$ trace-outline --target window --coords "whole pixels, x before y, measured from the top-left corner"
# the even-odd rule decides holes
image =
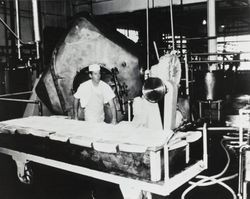
[[[135,42],[137,42],[139,38],[139,34],[138,31],[134,30],[122,29],[118,28],[117,31],[121,33],[131,40]]]
[[[227,52],[237,53],[241,53],[237,56],[233,57],[233,55],[227,55],[227,57],[226,58],[230,60],[234,59],[235,60],[245,60],[245,63],[244,61],[240,62],[238,62],[239,68],[238,66],[238,70],[250,70],[250,62],[246,60],[250,60],[250,35],[244,35],[240,36],[236,36],[220,37],[217,40],[218,43],[217,48],[218,53]],[[234,64],[238,65],[237,64],[236,61]]]

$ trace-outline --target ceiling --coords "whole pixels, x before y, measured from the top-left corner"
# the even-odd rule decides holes
[[[216,0],[216,15],[217,35],[239,35],[250,34],[250,0]],[[174,27],[175,33],[180,35],[184,35],[188,37],[205,36],[207,35],[207,25],[202,25],[202,21],[207,18],[207,3],[197,3],[181,5],[173,5]],[[141,30],[145,29],[146,23],[146,14],[145,10],[137,10],[139,11],[121,13],[117,14],[109,14],[98,16],[103,19],[104,19],[116,27],[133,29],[137,30]],[[159,32],[170,33],[170,14],[169,7],[162,7],[160,8],[154,8],[149,10],[149,25],[151,32]]]

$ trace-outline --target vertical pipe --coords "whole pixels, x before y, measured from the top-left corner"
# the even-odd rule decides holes
[[[128,100],[128,121],[131,122],[131,102],[132,101]]]
[[[182,58],[183,56],[183,32],[181,28],[180,30],[180,52]],[[183,0],[181,0],[181,5],[180,3],[181,9],[181,16],[183,17],[184,16],[183,13],[184,13]]]
[[[37,101],[39,114],[41,116],[43,116],[43,109],[41,101]]]
[[[188,164],[190,160],[190,144],[188,143],[185,148],[186,152],[185,157],[185,163]]]
[[[215,0],[207,0],[207,22],[208,20],[207,27],[208,37],[216,37],[216,7],[215,3],[216,4]],[[208,53],[217,53],[217,38],[213,38],[208,40]],[[209,56],[209,59],[212,60],[216,60],[218,56],[214,55],[213,56]]]
[[[242,192],[243,176],[243,171],[242,173],[243,169],[243,151],[245,148],[243,145],[241,148],[240,146],[239,153],[239,170],[238,185],[238,194],[237,194],[239,198],[239,199],[242,198]]]
[[[208,164],[208,160],[207,145],[207,126],[206,122],[203,126],[203,134],[202,132],[203,136],[203,160],[205,169],[207,169]]]
[[[6,67],[4,71],[4,75],[5,89],[5,93],[10,93],[10,76],[9,78],[10,72],[10,67],[8,67],[10,66]]]
[[[188,61],[187,54],[185,54],[185,79],[186,87],[185,92],[186,90],[186,95],[189,96],[189,74]]]
[[[7,63],[7,60],[9,60],[9,53],[10,55],[9,46],[9,41],[7,28],[5,28],[5,41],[6,49],[5,54],[6,52],[6,58],[5,60],[6,64],[3,71],[4,79],[4,93],[9,93],[9,80],[8,76],[9,66]],[[7,24],[8,22],[7,7],[7,3],[5,0],[4,5],[4,20]]]
[[[14,1],[12,0],[9,1],[10,11],[10,26],[11,30],[15,30],[15,21],[14,12],[15,14]],[[16,43],[15,43],[16,41],[14,37],[12,35],[11,37],[11,53],[10,55],[12,59],[16,56]],[[8,66],[10,67],[10,69],[14,67],[15,66],[12,66],[16,63],[14,62],[13,62],[14,64],[12,65]]]
[[[247,191],[248,193],[247,188],[247,183],[249,182],[245,181],[244,180],[243,185],[242,198],[245,199],[247,199]]]
[[[6,62],[8,60],[9,56],[9,46],[8,35],[7,28],[5,28],[5,34],[4,32],[5,36],[5,43],[6,49],[5,54],[6,52],[5,56],[6,54]],[[3,11],[4,15],[4,20],[7,24],[8,17],[7,16],[7,4],[6,6],[7,2],[4,2],[3,8],[4,12]]]
[[[169,172],[169,153],[168,146],[166,143],[164,146],[164,183],[167,184],[169,183],[169,177],[170,179]]]
[[[21,50],[20,35],[20,23],[19,18],[20,20],[19,13],[19,0],[15,0],[15,4],[16,16],[16,28],[17,40],[16,42],[17,46],[17,50],[18,58],[20,61],[21,57]]]
[[[243,128],[244,128],[241,122],[239,125],[239,146],[242,146],[243,144]],[[243,120],[245,119],[243,117],[244,113],[244,108],[243,108],[239,110],[239,115],[242,121]]]
[[[145,0],[147,1],[146,14],[146,35],[147,39],[146,43],[147,47],[147,71],[149,71],[149,0]]]
[[[172,49],[174,52],[175,48],[175,41],[174,28],[173,13],[173,4],[172,0],[170,0],[170,12],[171,24],[171,28],[172,42]]]
[[[202,115],[202,106],[203,102],[201,101],[199,101],[199,118],[203,118]]]
[[[36,47],[37,57],[35,58],[39,59],[40,57],[39,47],[40,37],[39,25],[38,12],[38,5],[37,0],[32,0],[32,10],[33,20],[34,36],[34,40],[36,44]]]
[[[161,150],[160,150],[156,152],[154,151],[150,151],[150,175],[151,181],[155,182],[160,180],[161,178]]]

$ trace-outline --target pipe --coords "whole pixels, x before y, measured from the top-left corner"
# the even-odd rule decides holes
[[[131,100],[128,100],[128,121],[131,122],[131,114],[132,116],[131,107]]]
[[[202,130],[203,140],[203,159],[205,168],[207,169],[208,165],[208,154],[207,149],[208,151],[207,146],[207,129],[208,131],[207,126],[206,122],[203,126]]]
[[[34,35],[34,41],[36,42],[40,42],[40,36],[39,27],[38,12],[38,7],[37,0],[32,0],[32,9],[33,19]]]
[[[233,43],[237,43],[241,42],[248,43],[250,42],[250,40],[237,40],[239,41],[235,40],[228,40],[224,41],[216,42],[218,43],[227,43],[228,42]],[[244,53],[245,53],[245,52],[244,51]]]
[[[186,87],[185,92],[186,90],[186,95],[189,96],[189,76],[188,61],[187,54],[185,54],[185,81]]]
[[[42,116],[43,116],[43,109],[41,101],[37,100],[27,100],[21,99],[5,98],[0,98],[0,101],[4,101],[15,102],[19,102],[26,103],[37,104],[38,106],[39,115]]]
[[[2,97],[9,97],[19,95],[30,94],[33,92],[31,91],[23,91],[25,92],[20,92],[16,93],[6,94],[0,95],[0,99]]]
[[[208,37],[216,37],[216,15],[215,10],[216,4],[215,0],[207,0],[207,15],[208,17],[207,22],[208,20],[207,27]],[[216,53],[217,51],[217,38],[208,40],[208,52],[211,53]],[[216,60],[217,58],[217,56],[210,56],[209,59],[212,60]]]
[[[37,101],[39,113],[40,116],[43,116],[43,109],[41,101]]]
[[[33,21],[34,35],[34,39],[36,46],[36,58],[39,59],[40,57],[39,47],[40,37],[39,25],[38,12],[38,5],[37,0],[32,0],[32,9]]]
[[[156,43],[154,40],[153,43],[156,55],[157,59],[158,63],[159,61],[159,55]]]
[[[147,36],[146,40],[147,38],[146,44],[147,42],[147,71],[149,71],[149,0],[147,0],[146,15],[146,38]]]
[[[244,170],[243,165],[244,167],[243,162],[243,154],[245,150],[249,150],[250,146],[248,145],[244,145],[240,147],[239,152],[239,171],[238,186],[238,198],[240,198],[241,199],[242,197],[243,188],[242,185],[244,181],[243,176],[244,178],[243,173]]]
[[[171,28],[172,42],[172,48],[173,52],[175,49],[175,41],[174,28],[173,13],[173,7],[172,9],[173,5],[173,1],[171,0],[170,0],[170,12],[171,24]]]
[[[8,60],[9,54],[9,49],[8,34],[7,29],[4,30],[5,39],[5,43],[6,49],[5,54],[6,52],[5,57],[6,55],[6,60]],[[4,21],[7,21],[8,17],[7,15],[7,11],[6,2],[4,2],[3,7]]]
[[[15,0],[16,17],[16,33],[18,38],[20,38],[20,28],[19,13],[19,0]],[[17,39],[17,49],[18,59],[21,60],[21,44],[19,39]]]
[[[239,129],[235,127],[207,127],[207,130],[210,131],[236,131]],[[199,127],[195,130],[201,130],[204,128],[201,127]]]
[[[10,91],[10,76],[9,78],[10,74],[9,65],[8,68],[5,68],[4,73],[4,80],[5,86],[4,84],[5,92],[5,93],[9,93]]]
[[[225,53],[192,53],[189,55],[194,56],[201,56],[216,55],[228,55],[243,54],[247,52],[227,52]]]
[[[224,142],[223,138],[220,143],[222,147],[225,152],[227,157],[227,161],[226,165],[223,170],[219,173],[215,175],[211,176],[206,176],[200,175],[195,177],[202,179],[200,180],[199,181],[194,183],[183,192],[181,196],[181,199],[184,199],[187,193],[191,191],[193,189],[198,186],[208,185],[217,183],[225,188],[230,192],[233,197],[233,199],[235,199],[237,198],[235,193],[233,189],[231,188],[220,179],[217,179],[220,177],[224,175],[228,168],[230,164],[231,159],[230,158],[229,152],[228,152],[223,144],[223,140]],[[229,176],[229,179],[231,179],[235,177],[235,175],[231,175],[233,176]],[[221,179],[226,179],[224,178],[223,178]],[[208,182],[209,181],[211,182]]]
[[[211,60],[197,61],[190,61],[187,63],[192,64],[207,63],[233,63],[246,62],[250,62],[250,59],[242,59],[240,60]]]
[[[206,37],[197,37],[185,38],[185,40],[204,40],[217,39],[217,36],[209,36],[211,37],[208,36]]]
[[[10,0],[12,1],[9,1],[9,19],[10,25],[9,29],[12,34],[13,32],[15,36],[16,35],[15,30],[15,9],[14,0]],[[10,56],[14,58],[16,55],[16,42],[15,38],[11,37],[10,39],[11,43],[11,49]],[[14,63],[10,65],[10,69],[11,68],[15,67],[15,63]],[[6,26],[7,27],[8,27],[7,23]],[[18,38],[17,35],[16,38]],[[3,21],[2,23],[4,24]],[[7,21],[8,23],[8,20]]]
[[[37,104],[40,102],[37,100],[28,100],[20,99],[6,98],[0,98],[0,101],[6,101],[17,102],[30,103]]]

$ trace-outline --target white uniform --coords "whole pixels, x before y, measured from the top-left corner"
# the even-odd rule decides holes
[[[75,98],[80,99],[80,104],[82,108],[85,108],[85,119],[86,121],[95,122],[103,122],[104,120],[104,107],[103,105],[107,103],[115,97],[115,95],[113,91],[109,85],[102,81],[99,82],[98,86],[94,86],[91,79],[79,85],[77,91],[74,95]]]

